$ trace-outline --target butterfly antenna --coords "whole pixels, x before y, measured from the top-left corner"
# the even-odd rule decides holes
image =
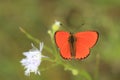
[[[80,26],[80,28],[84,26],[86,24],[84,23],[83,22]]]

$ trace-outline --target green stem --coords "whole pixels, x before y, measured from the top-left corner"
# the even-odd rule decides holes
[[[23,29],[24,28],[20,27],[19,28],[21,31],[22,32],[26,35],[28,39],[32,40],[32,41],[37,43],[38,45],[40,42],[40,40],[34,37]],[[52,53],[52,50],[45,45],[44,46],[44,50],[45,48],[48,52]]]
[[[97,54],[96,57],[96,67],[95,71],[94,80],[99,80],[99,70],[100,58],[99,54]]]

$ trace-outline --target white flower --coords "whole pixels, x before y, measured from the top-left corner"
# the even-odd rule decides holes
[[[43,47],[43,42],[41,42],[40,45],[40,49],[37,49],[32,43],[32,50],[31,48],[28,52],[24,52],[23,55],[27,57],[23,59],[19,62],[24,66],[25,70],[25,75],[28,76],[30,75],[30,72],[34,72],[35,74],[39,74],[40,76],[40,73],[38,69],[39,66],[41,62],[41,58],[44,57],[46,57],[41,54]]]

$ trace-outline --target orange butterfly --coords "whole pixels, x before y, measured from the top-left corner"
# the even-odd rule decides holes
[[[94,46],[98,39],[98,33],[95,31],[91,31],[79,32],[75,34],[69,33],[70,32],[61,31],[57,31],[55,34],[54,38],[55,38],[56,45],[57,45],[60,51],[61,56],[66,59],[71,59],[73,58],[78,59],[82,59],[87,57],[90,53],[90,48],[92,48]]]

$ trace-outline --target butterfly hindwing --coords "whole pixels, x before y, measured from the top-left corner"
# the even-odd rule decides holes
[[[78,59],[82,59],[88,56],[90,51],[89,49],[93,47],[97,41],[98,37],[98,33],[94,31],[87,31],[85,32],[79,32],[75,34],[74,35],[75,39],[76,37],[76,44],[75,42],[76,46],[75,44],[76,49],[76,53],[75,58]]]
[[[61,31],[57,31],[55,34],[55,41],[57,45],[60,50],[60,53],[62,57],[66,59],[70,59],[71,58],[70,45],[68,41],[70,34],[67,32]]]

